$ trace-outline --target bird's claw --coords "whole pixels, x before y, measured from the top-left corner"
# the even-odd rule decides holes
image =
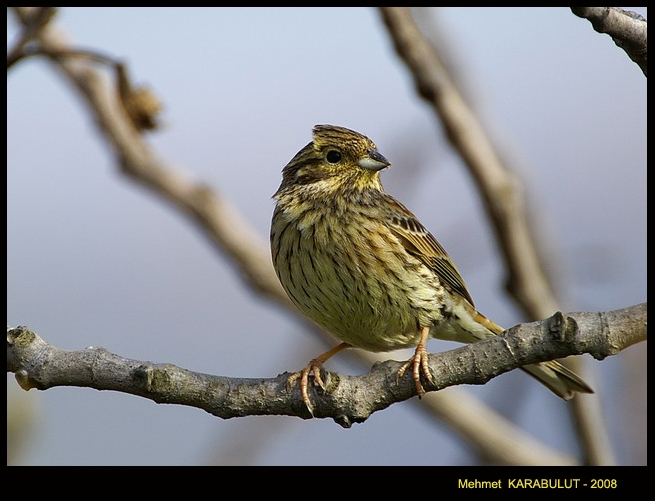
[[[313,373],[314,381],[321,389],[326,390],[326,386],[321,376],[321,365],[317,364],[313,361],[301,370],[301,371],[291,374],[288,379],[289,386],[292,386],[300,378],[300,383],[301,397],[303,402],[310,413],[313,417],[313,408],[308,394],[309,380],[309,375]]]
[[[412,375],[419,398],[426,393],[426,392],[421,382],[421,371],[428,382],[433,383],[433,378],[428,365],[428,353],[425,347],[419,344],[414,355],[400,368],[397,374],[399,379],[403,377],[407,369],[411,366],[412,368]]]

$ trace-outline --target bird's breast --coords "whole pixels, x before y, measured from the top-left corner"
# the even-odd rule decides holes
[[[367,214],[362,210],[345,216],[333,214],[328,211],[307,211],[294,217],[277,212],[278,221],[274,221],[271,239],[275,267],[281,282],[290,297],[303,313],[338,338],[354,346],[373,351],[385,351],[417,345],[419,325],[432,325],[441,315],[443,288],[434,274],[415,258],[407,253],[394,235],[379,221]]]

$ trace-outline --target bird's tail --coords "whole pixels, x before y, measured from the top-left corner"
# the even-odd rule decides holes
[[[558,396],[566,400],[571,399],[576,392],[583,393],[594,393],[590,386],[581,378],[572,371],[557,361],[549,361],[536,364],[527,365],[520,368],[532,376]],[[504,329],[481,314],[477,312],[476,321],[483,325],[496,335],[504,331]]]

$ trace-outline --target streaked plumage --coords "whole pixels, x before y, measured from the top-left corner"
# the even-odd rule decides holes
[[[283,170],[283,181],[274,196],[276,203],[271,226],[271,248],[274,267],[285,291],[303,313],[344,343],[315,359],[300,373],[304,402],[311,408],[307,393],[308,374],[312,372],[321,387],[320,366],[331,356],[350,346],[377,352],[416,347],[416,353],[401,370],[400,376],[411,366],[418,394],[424,393],[419,374],[431,379],[427,364],[426,340],[431,337],[470,343],[498,334],[504,330],[476,311],[473,301],[458,270],[444,249],[408,209],[384,191],[380,179],[380,171],[390,165],[370,139],[349,129],[328,125],[316,125],[313,131],[313,141],[299,151]],[[593,392],[584,381],[556,361],[522,367],[562,398],[568,399],[576,392]]]

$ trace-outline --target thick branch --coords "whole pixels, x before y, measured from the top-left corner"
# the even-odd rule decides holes
[[[627,54],[641,69],[645,76],[647,76],[647,20],[642,16],[634,12],[614,7],[571,7],[572,12],[579,17],[588,19],[595,30],[600,33],[608,34],[618,47],[622,48]]]
[[[172,403],[197,407],[221,418],[229,418],[252,415],[284,415],[311,418],[300,397],[298,385],[287,385],[289,373],[266,379],[230,378],[192,372],[169,364],[157,364],[123,358],[102,348],[89,348],[77,351],[68,351],[54,347],[25,327],[7,329],[7,371],[16,373],[16,379],[24,389],[36,388],[43,390],[58,386],[76,386],[124,392],[148,398],[159,403]],[[501,335],[448,352],[430,355],[430,368],[435,376],[433,385],[424,382],[426,390],[433,391],[460,384],[483,384],[500,374],[527,364],[573,355],[588,353],[598,359],[615,354],[635,343],[646,339],[647,308],[644,304],[605,313],[573,313],[566,315],[559,313],[543,321],[517,325]],[[410,376],[397,381],[400,362],[388,361],[375,364],[369,373],[358,377],[328,373],[325,378],[327,389],[325,393],[312,388],[315,417],[330,418],[345,428],[364,421],[375,412],[417,395],[415,385]]]

